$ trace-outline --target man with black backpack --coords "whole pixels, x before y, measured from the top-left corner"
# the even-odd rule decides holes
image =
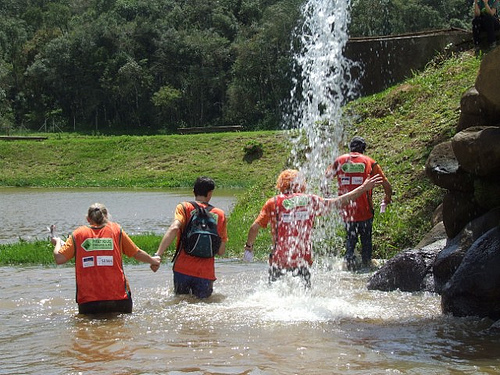
[[[213,283],[216,279],[215,274],[215,264],[214,259],[215,255],[223,255],[225,251],[225,244],[227,240],[227,234],[226,219],[224,211],[209,204],[215,185],[214,181],[207,177],[199,177],[195,182],[193,191],[195,200],[190,202],[181,202],[176,207],[174,220],[163,237],[155,256],[160,258],[171,243],[177,237],[177,247],[173,260],[174,288],[175,294],[192,294],[199,298],[207,298],[213,293]]]

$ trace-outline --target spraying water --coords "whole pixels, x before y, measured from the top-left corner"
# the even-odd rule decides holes
[[[320,193],[327,183],[324,177],[325,170],[340,153],[339,149],[343,136],[345,117],[341,107],[356,95],[357,85],[350,73],[355,64],[343,55],[348,36],[347,30],[350,19],[349,11],[350,1],[328,0],[307,0],[301,10],[303,19],[301,26],[296,29],[291,40],[299,42],[299,51],[294,53],[294,78],[290,101],[291,112],[285,119],[293,147],[291,157],[294,168],[299,169],[307,180],[307,190],[312,193]],[[341,240],[333,233],[340,222],[338,215],[329,215],[317,220],[312,237],[315,254],[336,254],[342,246]]]
[[[291,114],[285,118],[286,126],[291,130],[293,147],[292,156],[294,166],[302,171],[308,180],[308,188],[314,192],[320,187],[325,169],[339,153],[339,144],[342,140],[343,130],[342,122],[343,120],[342,105],[356,94],[356,83],[351,79],[350,71],[354,63],[343,56],[343,51],[348,39],[347,28],[350,20],[349,11],[349,1],[325,0],[309,0],[302,6],[303,24],[296,30],[293,40],[300,40],[300,51],[294,53],[294,87],[291,92]]]

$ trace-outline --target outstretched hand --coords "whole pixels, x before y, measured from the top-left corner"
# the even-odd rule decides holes
[[[364,181],[362,186],[363,186],[365,190],[369,190],[373,189],[376,185],[378,185],[382,184],[383,180],[382,176],[381,176],[378,174],[375,175],[369,178]]]

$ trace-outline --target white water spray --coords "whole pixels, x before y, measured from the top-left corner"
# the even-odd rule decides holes
[[[342,55],[348,39],[347,27],[350,20],[349,11],[349,1],[339,0],[307,0],[302,8],[303,24],[295,32],[294,40],[299,40],[301,50],[294,55],[295,69],[294,87],[291,93],[291,114],[284,119],[289,129],[299,129],[291,132],[294,147],[292,153],[294,167],[300,169],[307,178],[309,191],[318,191],[326,168],[339,153],[339,147],[343,134],[343,120],[342,105],[356,94],[356,86],[350,76],[353,63]]]

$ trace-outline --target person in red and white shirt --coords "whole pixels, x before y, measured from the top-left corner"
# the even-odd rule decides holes
[[[356,136],[352,138],[349,146],[350,152],[337,157],[333,164],[328,167],[325,174],[327,181],[337,177],[338,191],[340,197],[352,191],[361,185],[372,176],[377,175],[382,177],[382,184],[385,194],[383,202],[384,206],[392,202],[392,187],[378,163],[374,160],[364,154],[366,147],[366,142],[362,137]],[[363,267],[370,267],[372,258],[372,228],[374,212],[372,197],[372,190],[370,189],[353,201],[349,203],[342,209],[341,214],[345,224],[346,232],[346,253],[345,258],[348,269],[353,270],[357,267],[357,262],[355,258],[354,252],[359,236],[361,241],[362,249],[361,254]]]
[[[270,224],[271,229],[273,249],[269,259],[269,280],[274,281],[285,273],[290,272],[295,276],[302,276],[306,286],[310,286],[310,274],[309,269],[313,262],[311,233],[313,229],[315,217],[326,214],[334,207],[340,207],[355,199],[366,191],[370,190],[382,180],[378,175],[366,180],[356,189],[340,197],[325,199],[314,194],[305,193],[306,187],[305,179],[298,170],[287,169],[278,176],[276,187],[281,193],[267,200],[248,232],[247,241],[245,245],[245,251],[252,252],[254,243],[260,228],[265,228]]]

